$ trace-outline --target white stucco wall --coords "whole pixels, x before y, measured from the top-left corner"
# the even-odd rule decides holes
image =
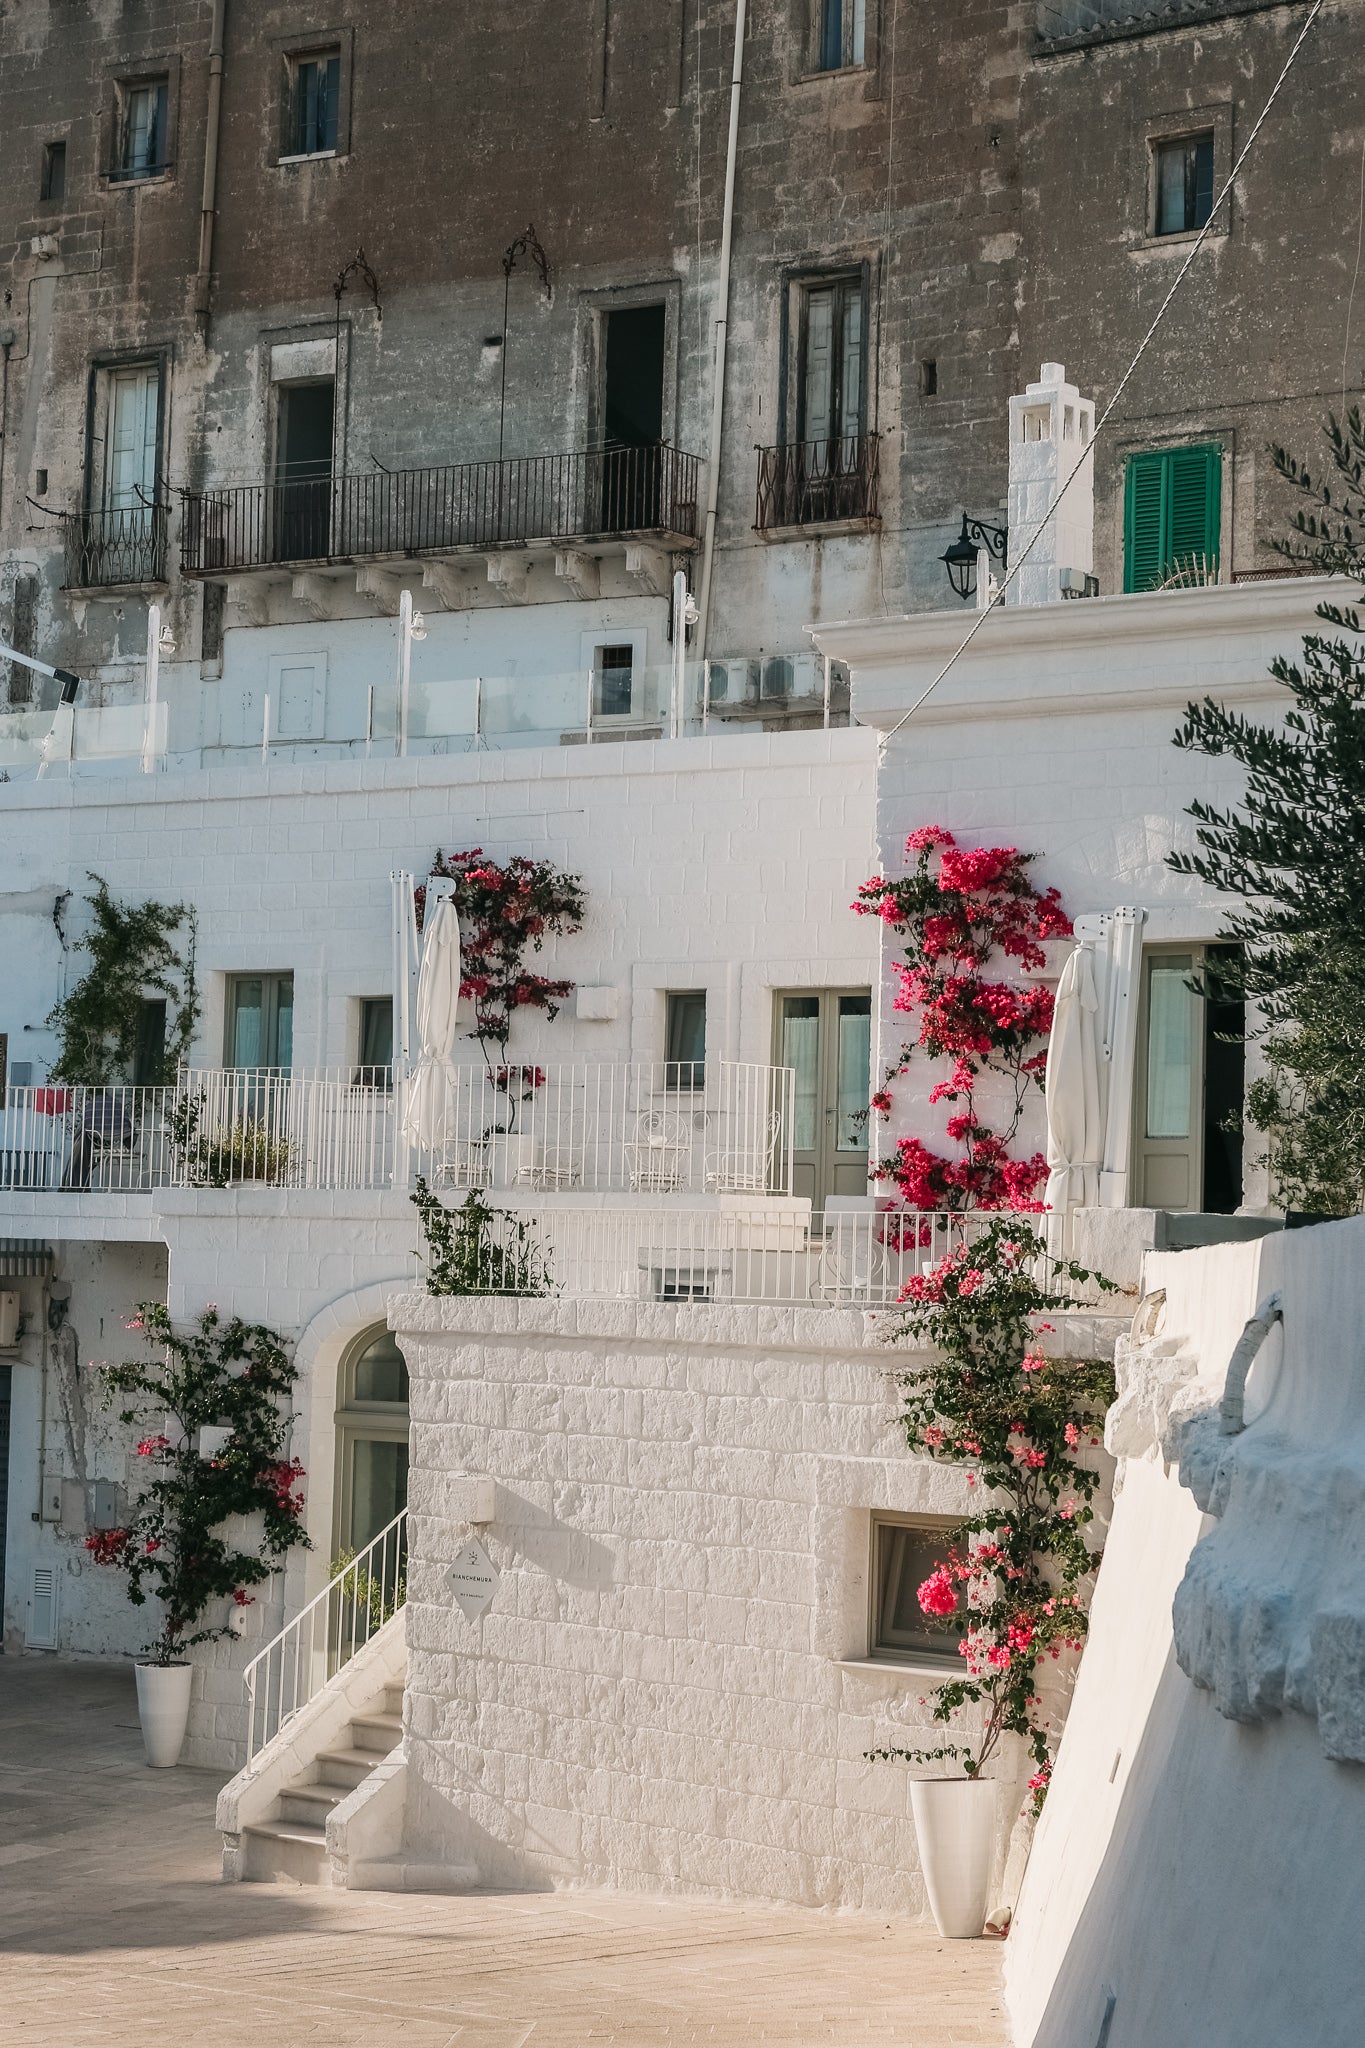
[[[1006,1954],[1007,1993],[1019,2048],[1198,2048],[1223,2041],[1244,2048],[1343,2048],[1358,2041],[1365,1972],[1358,1932],[1360,1845],[1365,1836],[1365,1766],[1342,1760],[1341,1726],[1365,1713],[1365,1664],[1359,1653],[1365,1598],[1360,1542],[1365,1396],[1365,1219],[1238,1245],[1147,1258],[1147,1285],[1168,1290],[1164,1324],[1128,1379],[1121,1486],[1070,1717]],[[1284,1292],[1284,1331],[1271,1333],[1251,1374],[1244,1434],[1226,1438],[1213,1423],[1162,1425],[1168,1405],[1193,1416],[1216,1408],[1233,1348],[1256,1304],[1275,1287]],[[1213,1446],[1221,1466],[1206,1517],[1187,1489],[1192,1472],[1162,1461],[1165,1453]],[[1177,1589],[1186,1618],[1196,1590],[1204,1627],[1198,1636],[1171,1628]]]
[[[888,1354],[868,1346],[860,1314],[533,1301],[494,1303],[406,1295],[390,1311],[412,1371],[411,1549],[409,1570],[408,1841],[411,1857],[476,1865],[486,1885],[613,1884],[916,1914],[924,1907],[905,1766],[865,1762],[868,1747],[927,1738],[929,1676],[900,1666],[866,1666],[870,1510],[963,1513],[971,1501],[963,1473],[911,1459],[895,1426]],[[484,1472],[496,1481],[494,1523],[477,1532],[501,1577],[488,1611],[471,1624],[453,1602],[446,1574],[470,1532],[459,1519],[458,1474]]]

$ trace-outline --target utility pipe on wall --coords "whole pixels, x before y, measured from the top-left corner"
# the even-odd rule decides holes
[[[214,0],[209,49],[209,81],[206,117],[205,152],[198,259],[194,301],[194,315],[201,337],[207,334],[211,301],[211,286],[225,32],[226,0]]]
[[[719,298],[715,328],[712,418],[702,565],[698,603],[698,619],[695,658],[706,659],[721,453],[726,366],[733,215],[747,7],[747,0],[737,0],[723,217],[719,265]]]

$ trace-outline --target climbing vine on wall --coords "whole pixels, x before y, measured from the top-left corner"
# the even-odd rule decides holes
[[[509,1065],[507,1051],[514,1019],[520,1010],[538,1010],[553,1019],[575,988],[572,981],[539,975],[529,966],[529,955],[541,952],[546,938],[580,931],[587,906],[581,878],[556,869],[551,862],[516,856],[501,864],[477,848],[455,854],[438,853],[430,874],[454,880],[454,901],[460,919],[462,996],[474,1002],[474,1032],[492,1076],[506,1090],[538,1085],[526,1078],[536,1071]],[[426,891],[415,891],[420,929]]]
[[[959,1628],[962,1671],[935,1690],[933,1718],[949,1724],[965,1706],[984,1709],[976,1740],[923,1749],[886,1748],[868,1754],[914,1762],[956,1760],[969,1778],[978,1775],[1008,1733],[1026,1741],[1035,1768],[1029,1785],[1035,1810],[1041,1806],[1050,1774],[1052,1745],[1038,1690],[1041,1666],[1081,1647],[1087,1631],[1087,1588],[1100,1556],[1087,1535],[1099,1475],[1091,1460],[1114,1389],[1113,1368],[1100,1360],[1065,1360],[1045,1355],[1049,1314],[1069,1306],[1068,1284],[1110,1285],[1070,1261],[1047,1263],[1043,1238],[1018,1216],[998,1216],[977,1236],[907,1284],[904,1306],[886,1329],[887,1338],[927,1351],[927,1361],[901,1373],[902,1425],[911,1452],[938,1462],[967,1467],[981,1507],[953,1531],[933,1572],[917,1589],[923,1613]]]
[[[149,1647],[155,1663],[179,1662],[189,1646],[228,1633],[225,1627],[197,1627],[214,1600],[227,1599],[240,1609],[253,1603],[246,1589],[268,1579],[290,1548],[308,1543],[301,1525],[303,1468],[286,1453],[293,1417],[286,1404],[297,1374],[278,1334],[266,1327],[219,1315],[211,1304],[189,1327],[176,1326],[163,1303],[141,1303],[126,1327],[141,1335],[150,1357],[103,1368],[106,1394],[126,1397],[119,1420],[145,1430],[136,1447],[143,1473],[122,1526],[94,1532],[85,1540],[95,1562],[123,1571],[131,1604],[142,1607],[150,1594],[162,1603],[162,1626]],[[259,1536],[251,1546],[222,1532],[234,1517],[258,1518]],[[222,1445],[203,1454],[200,1431],[208,1426],[229,1431]]]
[[[1043,941],[1071,933],[1056,890],[1037,891],[1027,873],[1032,857],[1009,847],[962,849],[944,828],[930,826],[911,833],[905,845],[914,867],[900,879],[874,878],[863,885],[853,907],[860,914],[878,916],[904,944],[894,1008],[919,1018],[918,1036],[903,1045],[871,1099],[871,1110],[885,1117],[892,1109],[892,1090],[917,1053],[952,1062],[949,1073],[930,1089],[929,1103],[951,1105],[945,1128],[956,1155],[937,1154],[916,1137],[902,1137],[877,1171],[912,1209],[1035,1209],[1047,1168],[1042,1153],[1016,1159],[1011,1153],[1029,1090],[1043,1085],[1054,998],[1049,988],[988,975],[997,958],[1034,970],[1044,965]],[[978,1104],[978,1089],[991,1076],[1005,1113],[989,1128]]]
[[[46,1019],[60,1040],[51,1078],[72,1085],[107,1086],[132,1079],[142,1054],[144,1076],[150,1084],[170,1084],[188,1053],[201,1009],[195,970],[196,918],[190,906],[149,901],[130,905],[116,902],[102,877],[91,873],[90,930],[76,943],[91,961],[88,970]],[[165,1001],[166,1029],[159,1048],[144,1039],[148,1001]]]

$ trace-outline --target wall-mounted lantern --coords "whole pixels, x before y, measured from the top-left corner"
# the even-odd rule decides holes
[[[973,596],[976,588],[978,551],[984,548],[991,557],[1005,565],[1008,533],[1007,529],[993,526],[984,521],[969,519],[964,511],[960,535],[944,552],[940,559],[944,562],[952,589],[965,602]]]

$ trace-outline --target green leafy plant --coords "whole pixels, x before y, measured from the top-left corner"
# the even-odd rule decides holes
[[[1327,1216],[1365,1208],[1365,666],[1360,614],[1347,603],[1323,602],[1316,614],[1331,631],[1304,636],[1300,662],[1277,658],[1270,671],[1290,697],[1280,724],[1258,724],[1210,698],[1189,705],[1175,745],[1235,763],[1245,774],[1241,805],[1224,808],[1199,800],[1190,805],[1197,850],[1172,853],[1169,865],[1239,899],[1219,935],[1242,950],[1218,968],[1207,993],[1249,996],[1256,1006],[1265,1071],[1247,1088],[1247,1121],[1267,1140],[1265,1153],[1280,1199],[1289,1207]],[[1301,566],[1360,575],[1365,572],[1365,426],[1354,408],[1343,426],[1333,419],[1327,429],[1330,475],[1319,479],[1281,448],[1273,451],[1277,467],[1315,507],[1294,516],[1297,539],[1276,544]]]
[[[168,1123],[171,1146],[189,1185],[220,1188],[251,1180],[277,1185],[285,1182],[293,1150],[290,1140],[270,1131],[263,1122],[247,1117],[232,1125],[205,1132],[200,1129],[205,1105],[203,1092],[193,1095],[181,1094],[172,1107]]]
[[[357,1561],[358,1555],[352,1548],[345,1548],[333,1558],[330,1570],[336,1593],[342,1601],[360,1610],[367,1619],[367,1636],[376,1632],[404,1605],[406,1598],[406,1556],[398,1561],[396,1578],[390,1583],[366,1565]]]
[[[150,1595],[160,1601],[164,1619],[149,1651],[157,1665],[179,1662],[193,1645],[231,1632],[227,1627],[197,1627],[213,1601],[227,1599],[240,1609],[253,1603],[247,1588],[267,1581],[291,1548],[309,1543],[301,1525],[303,1467],[286,1455],[293,1415],[286,1404],[296,1378],[295,1367],[276,1332],[236,1317],[222,1318],[211,1305],[188,1328],[175,1325],[163,1303],[142,1303],[126,1327],[140,1333],[150,1357],[103,1368],[107,1396],[125,1396],[120,1421],[147,1429],[136,1448],[147,1475],[122,1526],[88,1535],[85,1546],[96,1562],[124,1572],[131,1604],[141,1607]],[[259,1518],[260,1534],[254,1548],[231,1543],[220,1532],[233,1517]],[[199,1454],[200,1431],[211,1426],[230,1430],[223,1447],[206,1457]]]
[[[532,1236],[529,1226],[509,1211],[489,1207],[477,1191],[471,1191],[458,1209],[447,1208],[419,1175],[412,1198],[417,1208],[424,1242],[428,1292],[434,1295],[490,1295],[544,1296],[554,1292],[545,1253]]]
[[[89,969],[46,1019],[60,1038],[50,1078],[71,1085],[110,1086],[131,1079],[142,1045],[146,1002],[160,998],[166,1002],[166,1034],[151,1080],[154,1085],[170,1084],[188,1054],[201,1009],[195,970],[196,921],[193,909],[183,904],[120,904],[112,897],[104,880],[91,872],[94,891],[86,900],[92,915],[91,929],[76,943],[91,958]],[[175,942],[183,934],[183,951]]]
[[[956,1614],[966,1626],[959,1646],[964,1672],[935,1689],[933,1719],[947,1724],[966,1706],[985,1708],[978,1738],[925,1749],[879,1748],[868,1755],[917,1762],[957,1760],[968,1778],[978,1775],[1008,1733],[1026,1741],[1035,1767],[1029,1790],[1040,1807],[1051,1770],[1049,1736],[1038,1698],[1039,1664],[1081,1647],[1087,1628],[1087,1586],[1100,1558],[1087,1537],[1099,1475],[1086,1456],[1100,1441],[1103,1413],[1114,1397],[1113,1368],[1099,1360],[1067,1361],[1043,1354],[1047,1315],[1071,1304],[1066,1285],[1091,1284],[1097,1278],[1070,1260],[1048,1264],[1043,1237],[1019,1215],[1000,1214],[924,1274],[912,1278],[887,1333],[890,1341],[928,1347],[928,1362],[901,1373],[902,1427],[912,1453],[969,1469],[969,1484],[980,1488],[980,1509],[951,1532],[944,1557],[917,1592],[922,1611],[943,1621]]]

